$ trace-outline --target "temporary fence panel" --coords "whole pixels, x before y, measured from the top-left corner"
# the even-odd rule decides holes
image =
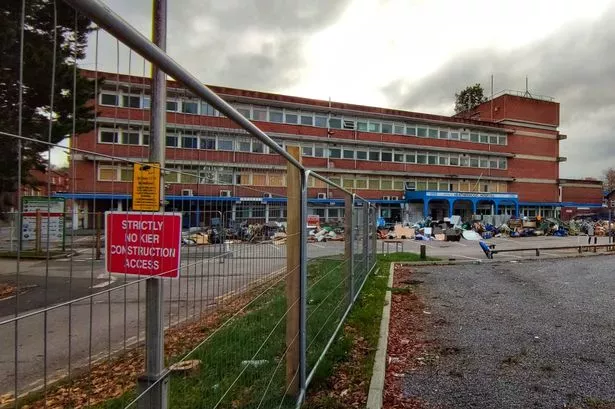
[[[0,403],[18,407],[156,407],[151,394],[164,383],[169,392],[163,402],[172,408],[214,407],[293,407],[302,400],[320,362],[330,348],[375,262],[375,211],[369,202],[301,165],[301,152],[290,143],[274,142],[198,82],[187,80],[187,71],[171,63],[124,22],[100,8],[101,2],[69,1],[79,12],[58,1],[44,4],[56,24],[74,21],[73,33],[52,32],[55,46],[47,80],[50,93],[49,111],[68,109],[69,146],[56,140],[57,115],[47,115],[48,127],[43,133],[24,133],[21,125],[32,112],[22,110],[25,85],[19,87],[15,120],[0,130],[0,146],[11,146],[19,162],[14,179],[16,190],[12,210],[3,211],[1,250],[4,254],[0,298],[4,299],[0,321],[0,374]],[[163,68],[186,87],[168,87],[169,101],[181,101],[182,108],[168,106],[165,140],[154,142],[144,109],[152,100],[151,83],[126,81],[124,74],[146,77],[151,63]],[[135,173],[153,166],[160,168],[163,199],[158,214],[174,222],[162,222],[150,212],[138,210],[133,198]],[[98,28],[89,35],[94,63],[87,74],[70,65],[72,80],[57,67],[68,57],[78,61],[77,47],[61,48],[61,43],[84,33],[88,18],[111,32]],[[47,170],[35,198],[23,190],[31,174],[24,174],[21,160],[38,151]],[[152,358],[151,337],[163,337],[164,343],[163,369],[158,377],[142,377]],[[160,283],[161,332],[151,334],[151,308],[148,282]],[[68,164],[66,186],[55,188],[51,157],[67,154]],[[99,49],[103,43],[112,46],[115,71],[112,75],[99,72]],[[93,117],[81,123],[77,108],[77,95],[90,93]],[[164,142],[164,159],[159,165],[151,163],[151,145]],[[215,113],[216,120],[205,125],[190,111]],[[29,25],[21,20],[21,49],[27,46]],[[23,56],[17,69],[23,79],[30,75]],[[251,154],[261,154],[261,167],[249,158]],[[179,268],[167,266],[168,259],[179,260]],[[23,0],[23,10],[30,14],[30,2]]]

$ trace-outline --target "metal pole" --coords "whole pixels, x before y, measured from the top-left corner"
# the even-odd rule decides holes
[[[612,209],[609,205],[609,212],[608,210],[609,215],[608,226],[607,233],[608,231],[608,243],[611,244],[612,240],[611,224],[612,222]]]
[[[307,386],[306,384],[307,370],[307,285],[308,279],[307,275],[308,271],[307,264],[307,211],[308,189],[308,183],[310,175],[310,170],[302,172],[301,200],[300,229],[300,310],[299,346],[300,350],[299,375],[299,384],[300,388],[299,403],[301,403],[305,395]]]
[[[146,349],[145,366],[145,374],[139,378],[139,392],[143,393],[149,388],[149,390],[138,403],[139,409],[157,408],[166,409],[168,405],[168,381],[167,374],[164,365],[163,280],[157,277],[146,280],[146,315],[145,319],[146,331],[145,345]],[[152,74],[149,161],[153,163],[159,163],[162,169],[165,165],[166,98],[166,75],[159,67],[152,64]],[[153,0],[153,11],[152,34],[153,41],[162,51],[166,50],[167,24],[167,0]],[[160,192],[160,210],[164,212],[164,182],[161,171]]]

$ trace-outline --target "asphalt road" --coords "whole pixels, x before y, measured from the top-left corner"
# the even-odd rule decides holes
[[[405,394],[420,397],[436,408],[598,408],[600,403],[615,403],[615,337],[615,314],[613,307],[615,284],[613,277],[614,256],[569,259],[457,266],[442,266],[417,269],[414,278],[423,281],[418,290],[424,296],[428,332],[425,337],[435,340],[442,352],[432,363],[405,375]]]
[[[0,282],[15,284],[19,279],[19,287],[26,289],[20,296],[0,301],[0,395],[14,392],[15,376],[15,357],[18,361],[17,372],[19,394],[43,384],[45,376],[49,381],[67,375],[69,356],[72,368],[87,365],[90,355],[95,359],[115,352],[143,337],[145,312],[145,283],[136,277],[105,273],[104,260],[94,260],[89,249],[72,258],[43,261],[20,261],[18,276],[16,260],[0,259]],[[217,298],[233,292],[239,292],[254,281],[284,271],[286,264],[286,246],[265,243],[232,245],[228,257],[222,255],[216,246],[190,247],[182,250],[182,268],[179,279],[164,279],[165,306],[164,325],[173,325],[199,315],[208,313],[215,304]],[[308,258],[343,254],[344,242],[314,243],[308,247]],[[17,310],[21,316],[33,314],[19,320],[19,324],[10,321]],[[45,314],[40,311],[46,306],[56,306]],[[15,343],[16,331],[18,348],[16,353]],[[82,299],[65,306],[68,301]]]

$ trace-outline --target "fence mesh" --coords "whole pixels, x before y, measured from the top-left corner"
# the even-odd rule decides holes
[[[133,182],[135,167],[147,167],[150,147],[149,112],[151,88],[145,77],[151,55],[143,58],[100,28],[90,35],[93,65],[82,71],[73,63],[73,80],[62,84],[53,68],[46,79],[51,91],[49,111],[64,97],[73,107],[62,142],[50,136],[60,120],[55,114],[39,115],[36,120],[47,120],[50,134],[24,132],[15,124],[28,120],[22,112],[4,129],[0,129],[0,146],[13,146],[18,158],[38,157],[41,171],[21,166],[15,174],[11,208],[2,212],[0,247],[0,300],[0,404],[28,408],[155,407],[149,396],[157,385],[168,382],[169,408],[294,407],[327,351],[376,259],[369,242],[375,235],[375,220],[369,203],[327,180],[293,166],[282,156],[213,108],[212,101],[196,97],[196,90],[171,85],[165,136],[166,163],[160,167],[165,197],[159,214],[177,217],[177,224],[157,223],[150,212],[134,211]],[[165,369],[171,374],[143,380],[148,360],[148,283],[160,282]],[[135,267],[132,251],[148,254],[169,236],[180,257],[178,278],[161,278],[176,269],[165,267],[158,277],[129,274],[135,268],[144,272],[153,266],[154,256]],[[99,40],[112,38],[115,73],[99,72]],[[79,132],[76,94],[88,93],[93,110],[85,131]],[[48,2],[51,12],[72,13],[77,33],[81,15],[60,3]],[[121,233],[124,245],[114,245],[110,237],[129,219],[136,223]],[[69,163],[62,172],[54,168],[58,155]],[[120,271],[110,268],[111,254],[125,267]],[[18,70],[30,75],[22,57]],[[61,61],[56,58],[48,64],[55,68]],[[182,108],[173,109],[173,102],[182,101]],[[20,24],[21,32],[30,30],[27,24]],[[286,150],[293,144],[278,141]],[[13,107],[24,103],[20,100],[12,100]],[[119,217],[113,225],[109,213]],[[196,106],[200,115],[189,112]],[[54,40],[56,50],[62,41]]]

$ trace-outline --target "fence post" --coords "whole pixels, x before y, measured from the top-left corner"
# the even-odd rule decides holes
[[[300,355],[299,374],[300,398],[301,403],[305,396],[307,385],[307,295],[308,273],[308,265],[307,258],[308,254],[307,243],[307,205],[310,171],[301,171],[301,194],[300,241],[300,252],[301,250],[300,261],[301,265],[300,272],[300,325],[299,329],[300,333],[299,342]],[[295,159],[300,160],[300,157]]]
[[[148,392],[138,401],[138,409],[160,408],[164,409],[168,408],[168,380],[164,362],[164,321],[163,317],[164,295],[163,279],[156,277],[146,280],[145,355],[145,372],[138,380],[138,393]],[[158,164],[162,169],[165,165],[166,101],[166,74],[159,69],[156,65],[152,64],[152,88],[150,115],[150,143],[149,162]],[[152,40],[161,50],[166,51],[167,15],[167,0],[154,0],[152,18]],[[160,189],[160,210],[164,211],[164,187],[163,172],[161,172]]]
[[[95,215],[95,231],[96,229],[95,236],[96,257],[96,261],[101,259],[101,248],[102,244],[101,235],[101,227],[102,223],[101,216],[102,218],[101,212],[97,212]]]
[[[300,320],[301,310],[300,306],[301,276],[301,233],[305,226],[301,226],[302,216],[302,178],[301,169],[288,161],[287,166],[287,234],[286,248],[287,256],[286,298],[287,302],[286,333],[286,344],[287,348],[286,363],[286,383],[288,394],[294,397],[298,396],[300,389],[300,377],[298,373],[300,366]],[[300,160],[300,148],[296,146],[288,146],[287,150],[295,159]]]
[[[345,227],[344,231],[345,249],[344,257],[346,261],[346,269],[348,277],[348,281],[349,287],[348,291],[349,297],[349,305],[352,305],[354,297],[354,253],[353,249],[354,235],[354,195],[346,195],[345,200]]]
[[[365,277],[369,272],[370,268],[369,245],[369,236],[370,214],[371,209],[368,202],[364,202],[363,207],[364,205],[363,212],[363,252],[364,256],[363,256],[365,272]]]
[[[42,227],[41,229],[42,224],[41,219],[42,221],[40,210],[37,209],[36,212],[35,227],[36,231],[35,238],[35,250],[37,253],[41,251],[41,247]]]
[[[377,230],[377,212],[375,207],[373,208],[372,221],[372,253],[374,265],[376,263],[377,259],[377,241],[378,237]]]

